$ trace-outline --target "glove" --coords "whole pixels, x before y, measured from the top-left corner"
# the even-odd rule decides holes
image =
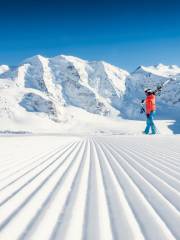
[[[147,118],[151,117],[150,116],[150,114],[146,114]]]
[[[141,114],[145,112],[145,109],[142,107],[140,111]]]
[[[162,87],[163,86],[158,86],[157,89],[159,91],[161,91]]]

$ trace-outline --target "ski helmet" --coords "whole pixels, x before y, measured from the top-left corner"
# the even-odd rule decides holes
[[[149,93],[149,94],[153,92],[151,89],[147,88],[145,88],[144,91],[145,93]]]

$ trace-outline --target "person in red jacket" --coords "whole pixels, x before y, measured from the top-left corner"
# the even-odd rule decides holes
[[[143,132],[146,134],[148,134],[151,128],[152,134],[156,134],[157,132],[156,127],[153,120],[154,120],[155,113],[156,109],[156,91],[152,91],[151,89],[145,89],[146,99],[145,98],[146,114],[147,118],[145,131]]]

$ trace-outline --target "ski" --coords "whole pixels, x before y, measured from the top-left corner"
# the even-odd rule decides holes
[[[162,84],[158,85],[155,91],[152,92],[156,93],[154,94],[160,96],[161,94],[162,88],[169,83],[169,82],[174,81],[177,79],[175,78],[171,78],[169,79],[168,79],[164,82]],[[144,105],[145,99],[142,99],[140,105],[141,103],[141,107],[140,112],[141,114],[145,113],[145,110]]]

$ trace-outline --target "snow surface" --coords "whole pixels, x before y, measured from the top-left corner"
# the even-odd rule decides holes
[[[0,239],[5,240],[41,239],[46,240],[69,240],[74,239],[79,240],[83,239],[96,240],[139,240],[143,239],[154,240],[174,240],[180,239],[180,136],[113,136],[103,137],[99,136],[73,137],[54,135],[37,136],[8,136],[0,137],[0,173]]]
[[[107,63],[103,61],[95,61],[89,62],[76,57],[61,55],[51,58],[47,58],[37,55],[23,61],[22,64],[16,67],[0,66],[0,132],[15,132],[19,131],[24,132],[43,133],[48,132],[71,133],[78,134],[102,132],[103,133],[134,134],[141,133],[144,128],[145,115],[140,115],[140,105],[141,99],[145,97],[143,89],[147,87],[154,89],[168,79],[173,77],[173,81],[169,82],[163,89],[161,96],[157,98],[157,125],[161,134],[180,134],[180,67],[173,65],[168,66],[161,64],[147,67],[141,66],[131,73]]]
[[[85,240],[142,240],[174,240],[180,239],[180,138],[171,134],[180,134],[180,67],[174,65],[168,66],[161,64],[147,67],[141,66],[131,73],[102,61],[89,62],[75,57],[62,55],[51,58],[47,58],[38,55],[25,60],[17,67],[0,66],[0,240],[57,240]],[[172,78],[173,78],[163,89],[161,96],[157,97],[157,116],[155,121],[159,134],[146,136],[142,135],[145,125],[146,116],[139,113],[141,100],[144,96],[143,88],[154,88]]]

